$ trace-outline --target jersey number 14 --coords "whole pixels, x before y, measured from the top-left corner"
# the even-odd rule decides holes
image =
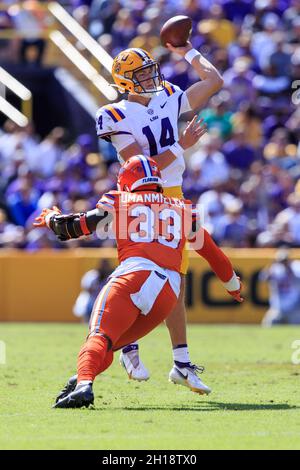
[[[159,143],[161,147],[169,147],[175,143],[174,132],[172,125],[168,117],[166,117],[161,120],[161,134],[160,138]],[[157,143],[154,135],[149,125],[142,128],[143,133],[147,139],[149,144],[150,154],[151,157],[158,154]]]

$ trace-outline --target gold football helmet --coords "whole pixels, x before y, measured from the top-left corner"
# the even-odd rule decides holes
[[[115,83],[120,92],[123,93],[126,91],[132,94],[151,94],[164,90],[164,80],[161,74],[159,64],[152,56],[152,55],[140,48],[130,48],[119,53],[114,59],[112,69],[112,75]],[[143,74],[143,72],[148,70],[150,74]],[[152,86],[148,86],[152,80]]]

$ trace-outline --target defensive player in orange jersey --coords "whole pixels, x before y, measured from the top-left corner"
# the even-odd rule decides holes
[[[96,300],[91,318],[88,337],[78,356],[78,375],[70,379],[65,389],[58,397],[54,407],[59,408],[74,408],[91,405],[94,400],[92,385],[95,377],[111,365],[114,351],[147,334],[167,318],[177,302],[180,293],[181,281],[180,271],[183,249],[187,240],[193,241],[202,230],[203,238],[198,253],[205,257],[226,287],[235,277],[239,288],[229,293],[240,302],[240,283],[233,270],[230,261],[214,243],[208,233],[198,227],[196,212],[191,207],[190,201],[164,196],[162,190],[162,181],[160,172],[155,161],[140,155],[129,159],[120,170],[118,181],[118,191],[110,191],[99,200],[96,210],[80,214],[62,215],[56,207],[51,210],[45,208],[36,221],[36,226],[48,226],[62,240],[88,235],[95,231],[99,222],[110,212],[113,216],[120,265],[112,274]],[[202,393],[210,393],[209,389],[203,384]]]

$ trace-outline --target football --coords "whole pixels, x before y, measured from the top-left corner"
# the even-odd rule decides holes
[[[190,37],[192,30],[192,20],[187,16],[180,15],[170,18],[162,27],[160,33],[161,42],[164,47],[168,43],[172,44],[175,47],[180,47],[185,46]]]

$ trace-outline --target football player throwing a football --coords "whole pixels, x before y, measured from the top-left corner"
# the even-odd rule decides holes
[[[223,80],[216,68],[188,43],[186,47],[174,47],[168,44],[170,51],[177,53],[187,60],[198,74],[200,80],[185,91],[174,85],[165,81],[161,74],[158,62],[147,52],[138,48],[132,48],[120,52],[113,62],[112,73],[115,84],[121,93],[128,92],[128,99],[104,106],[97,111],[96,126],[98,136],[112,143],[118,153],[120,163],[137,154],[149,155],[157,163],[162,173],[165,196],[182,197],[182,176],[185,169],[184,151],[194,145],[207,130],[202,121],[197,122],[196,114],[180,136],[178,129],[178,119],[184,112],[199,111],[213,94],[219,91],[223,84]],[[195,391],[203,392],[203,384],[197,376],[197,368],[191,363],[187,344],[186,321],[186,314],[184,302],[185,276],[188,266],[188,252],[185,248],[181,269],[183,281],[178,301],[172,313],[166,320],[172,344],[174,365],[169,375],[170,381],[187,386]],[[134,342],[123,349],[119,360],[133,380],[146,380],[150,374],[139,357],[138,343]],[[183,376],[189,379],[182,380]]]

